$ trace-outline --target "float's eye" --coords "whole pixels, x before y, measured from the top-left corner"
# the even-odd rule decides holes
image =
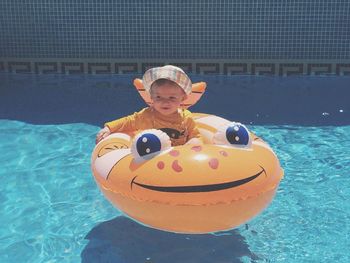
[[[136,149],[140,156],[142,156],[160,151],[161,149],[161,143],[159,138],[155,135],[150,133],[146,133],[137,139],[136,144]]]
[[[153,129],[149,129],[151,130],[146,130],[136,136],[133,141],[131,148],[131,151],[135,159],[149,159],[160,152],[167,149],[171,147],[171,142],[167,134],[159,130]]]
[[[214,135],[213,140],[215,144],[228,145],[240,147],[250,147],[251,143],[251,138],[249,131],[246,127],[246,126],[240,123],[236,122],[232,122],[232,123],[223,126],[219,128],[218,132]]]
[[[249,141],[249,133],[248,129],[244,126],[236,123],[234,125],[227,127],[226,132],[226,138],[230,143],[231,144],[244,145],[248,145]]]

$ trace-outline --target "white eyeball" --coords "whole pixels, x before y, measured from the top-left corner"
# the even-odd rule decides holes
[[[251,137],[249,131],[246,126],[240,123],[236,122],[232,122],[232,123],[225,125],[221,126],[218,130],[214,135],[213,139],[213,143],[219,145],[229,145],[234,147],[245,148],[249,148],[251,145]]]
[[[160,152],[171,148],[171,142],[169,136],[165,133],[159,130],[155,129],[150,129],[142,132],[137,135],[133,140],[131,147],[131,152],[134,158],[138,160],[147,160],[152,158]]]

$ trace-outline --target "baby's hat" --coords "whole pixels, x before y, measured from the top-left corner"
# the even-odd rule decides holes
[[[157,80],[160,79],[167,79],[172,81],[178,84],[184,91],[187,95],[191,93],[192,89],[192,83],[190,79],[187,75],[181,68],[171,65],[167,65],[162,67],[157,67],[149,69],[144,73],[142,81],[144,87],[147,92],[150,92],[151,85]]]

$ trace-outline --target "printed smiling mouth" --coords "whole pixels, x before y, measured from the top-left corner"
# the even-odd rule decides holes
[[[207,185],[185,186],[155,186],[138,183],[134,181],[136,177],[132,180],[131,185],[131,189],[133,185],[134,184],[144,188],[155,191],[166,192],[183,193],[204,192],[208,192],[222,190],[239,186],[249,182],[255,179],[263,173],[267,174],[263,167],[259,166],[263,169],[261,171],[254,175],[246,178],[230,182],[224,183],[215,184]]]

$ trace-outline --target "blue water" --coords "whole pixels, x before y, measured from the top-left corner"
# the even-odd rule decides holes
[[[350,126],[348,116],[348,106],[344,104],[344,89],[338,89],[339,100],[328,96],[315,102],[314,110],[307,111],[307,116],[297,116],[293,119],[293,113],[281,108],[279,112],[264,108],[259,114],[266,117],[261,120],[254,114],[240,115],[244,105],[238,105],[233,114],[225,105],[220,108],[207,105],[210,101],[203,98],[204,104],[199,104],[196,109],[203,112],[222,111],[224,116],[234,116],[243,118],[252,130],[270,144],[277,154],[285,171],[285,176],[271,205],[260,215],[239,228],[230,231],[203,235],[186,235],[163,232],[142,226],[125,217],[108,203],[97,188],[90,170],[90,154],[94,146],[94,139],[99,127],[107,117],[88,105],[103,98],[110,101],[109,108],[115,108],[114,115],[122,115],[132,108],[143,104],[137,99],[129,108],[119,112],[119,105],[130,104],[130,91],[124,85],[129,79],[118,80],[116,86],[106,79],[73,77],[42,77],[2,75],[0,87],[0,177],[3,181],[0,185],[0,262],[185,262],[349,262],[350,232]],[[257,89],[260,83],[278,84],[288,90],[289,85],[285,79],[279,80],[262,78],[231,80],[244,89],[237,92],[244,97],[245,87],[250,85]],[[315,82],[303,78],[299,83],[301,88],[307,86],[311,90]],[[228,82],[220,80],[223,93],[238,94],[225,88]],[[108,93],[117,92],[124,95],[115,102]],[[282,117],[278,116],[281,112],[289,118],[282,124]],[[317,80],[317,83],[339,81],[327,79]],[[340,79],[339,87],[349,82]],[[212,96],[217,94],[215,90],[207,91]],[[293,102],[300,89],[289,100]],[[304,125],[308,120],[313,120],[312,125]],[[292,86],[298,80],[290,79]],[[217,79],[213,77],[211,84],[216,83]],[[325,110],[319,105],[329,105]],[[62,104],[65,108],[56,108]]]

